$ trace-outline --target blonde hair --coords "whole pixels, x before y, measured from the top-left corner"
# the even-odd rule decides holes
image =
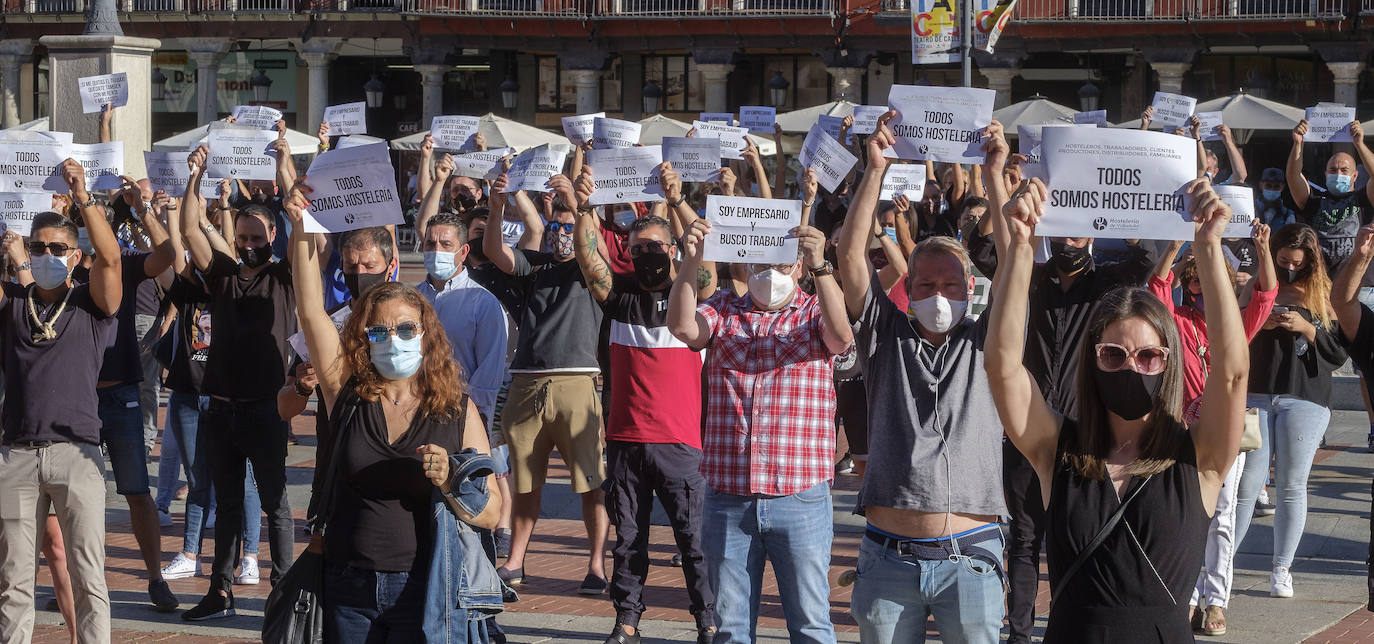
[[[910,256],[908,263],[910,267],[914,267],[918,258],[943,254],[950,254],[955,256],[960,262],[963,268],[965,280],[972,276],[972,264],[966,249],[961,243],[951,237],[937,235],[929,237],[917,243]]]

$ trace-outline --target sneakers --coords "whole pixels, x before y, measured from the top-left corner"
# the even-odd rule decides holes
[[[1371,427],[1371,433],[1367,436],[1368,446],[1367,445],[1369,453],[1374,453],[1374,427]]]
[[[182,619],[186,621],[200,621],[235,616],[233,595],[221,596],[213,587],[201,600],[196,606],[182,614]]]
[[[1272,516],[1275,512],[1275,505],[1271,503],[1266,489],[1261,488],[1256,501],[1254,512],[1254,516],[1262,517],[1263,516]]]
[[[179,606],[179,602],[176,597],[171,591],[165,580],[158,580],[149,582],[148,591],[151,600],[154,606],[157,611],[166,613],[175,611]]]
[[[854,462],[852,458],[848,453],[835,465],[835,473],[838,475],[852,475],[854,472]]]
[[[161,509],[158,509],[158,516],[160,527],[171,527],[173,524],[173,520],[169,511]]]
[[[707,626],[698,629],[697,644],[711,644],[718,629],[714,626]]]
[[[186,578],[200,576],[201,572],[198,557],[187,557],[185,553],[178,553],[172,562],[162,569],[162,575],[164,579],[173,580]]]
[[[624,626],[620,624],[616,624],[615,628],[605,641],[604,644],[639,644],[641,640],[637,628],[635,634],[627,633]]]
[[[584,595],[599,595],[607,589],[608,585],[606,580],[591,573],[588,573],[578,590],[579,594]]]
[[[507,529],[496,529],[494,533],[496,556],[501,559],[508,558],[510,554],[512,533]]]
[[[1271,585],[1270,596],[1277,598],[1292,598],[1294,594],[1291,574],[1289,568],[1279,566],[1272,569],[1271,576]]]
[[[683,567],[683,559],[682,554],[679,552],[673,555],[669,562],[669,566],[679,568]]]
[[[241,559],[239,571],[232,582],[236,585],[257,585],[260,580],[260,572],[258,563],[256,558],[246,556]]]
[[[514,587],[523,584],[523,568],[512,569],[502,566],[496,570],[499,577],[506,585]]]

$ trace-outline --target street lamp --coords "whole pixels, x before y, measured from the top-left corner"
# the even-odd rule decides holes
[[[1077,93],[1079,97],[1080,103],[1081,111],[1088,112],[1098,109],[1099,99],[1101,95],[1101,90],[1089,79],[1084,85],[1080,87]]]
[[[249,81],[252,88],[255,102],[262,103],[268,101],[270,93],[270,88],[273,82],[266,74],[264,69],[258,69],[256,75]]]
[[[366,104],[368,108],[380,108],[383,102],[385,89],[385,85],[373,74],[370,79],[363,86],[366,98]]]
[[[650,78],[642,90],[643,110],[645,114],[654,114],[658,112],[660,100],[664,97],[664,92],[658,84],[656,80]]]
[[[507,75],[506,79],[500,84],[499,88],[501,93],[503,106],[509,114],[513,113],[518,103],[518,95],[520,87],[516,79],[511,75]]]
[[[781,70],[777,70],[774,77],[768,81],[767,85],[769,90],[771,106],[780,107],[786,103],[787,95],[787,90],[791,84],[783,77]]]
[[[156,101],[165,100],[166,83],[169,78],[162,72],[160,68],[155,68],[151,76],[151,100]]]

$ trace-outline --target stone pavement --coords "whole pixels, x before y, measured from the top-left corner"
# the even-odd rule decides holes
[[[1305,535],[1294,567],[1296,599],[1280,600],[1267,597],[1272,525],[1270,517],[1257,520],[1236,562],[1236,588],[1229,613],[1230,633],[1223,637],[1198,639],[1221,642],[1367,642],[1374,644],[1374,613],[1366,611],[1365,561],[1369,536],[1370,470],[1374,457],[1363,450],[1367,424],[1363,412],[1335,412],[1328,435],[1329,447],[1320,451],[1311,478],[1310,511]],[[544,512],[526,567],[529,577],[520,590],[522,599],[499,618],[514,642],[601,642],[612,625],[614,612],[607,597],[581,597],[574,591],[585,573],[584,539],[576,499],[567,486],[567,473],[555,459],[545,497]],[[114,494],[112,477],[107,485],[108,571],[116,642],[256,642],[270,566],[264,526],[262,585],[235,588],[238,616],[195,625],[182,622],[177,614],[156,614],[147,603],[146,582],[122,499]],[[643,624],[646,642],[694,641],[681,572],[666,565],[675,548],[660,509],[656,511],[656,526],[651,532],[653,565],[644,597],[648,609]],[[855,564],[862,523],[850,513],[859,481],[854,477],[839,477],[834,494],[836,530],[832,563],[832,615],[840,642],[858,642],[858,632],[848,612],[850,588],[837,586],[836,579]],[[289,497],[300,525],[314,461],[313,417],[302,417],[293,427],[302,444],[291,448],[288,463]],[[771,643],[788,641],[772,574],[765,580],[758,641]],[[39,610],[35,641],[64,642],[67,638],[58,613]],[[181,502],[174,503],[175,526],[161,529],[165,564],[181,546]],[[207,581],[202,577],[169,582],[188,609],[206,590]],[[1049,589],[1041,581],[1039,629],[1043,629]],[[50,591],[45,567],[38,575],[40,605]],[[214,540],[207,538],[202,561],[207,569]],[[297,553],[305,546],[304,532],[297,534]]]

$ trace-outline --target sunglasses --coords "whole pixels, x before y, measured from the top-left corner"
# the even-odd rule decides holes
[[[404,322],[395,326],[377,325],[367,327],[365,332],[368,339],[371,343],[380,343],[388,340],[393,333],[402,341],[409,341],[421,334],[421,326],[415,322]]]
[[[548,223],[546,229],[556,234],[566,231],[571,234],[575,228],[575,224],[571,223],[566,223],[556,221]]]
[[[1134,371],[1143,375],[1154,375],[1163,372],[1166,366],[1169,353],[1168,347],[1149,346],[1138,348],[1133,352],[1120,345],[1112,343],[1098,343],[1096,347],[1097,364],[1100,369],[1110,372],[1121,371],[1131,365]]]
[[[26,244],[26,247],[30,255],[44,255],[47,251],[56,256],[66,256],[70,251],[76,248],[60,242],[54,242],[46,243],[34,241]]]
[[[774,270],[783,273],[790,274],[795,267],[795,263],[787,264],[751,264],[750,267],[752,273],[756,274],[764,272],[768,270]]]
[[[638,258],[648,254],[667,254],[672,245],[669,243],[658,240],[651,240],[643,243],[632,246],[628,248],[628,253],[631,258]]]

